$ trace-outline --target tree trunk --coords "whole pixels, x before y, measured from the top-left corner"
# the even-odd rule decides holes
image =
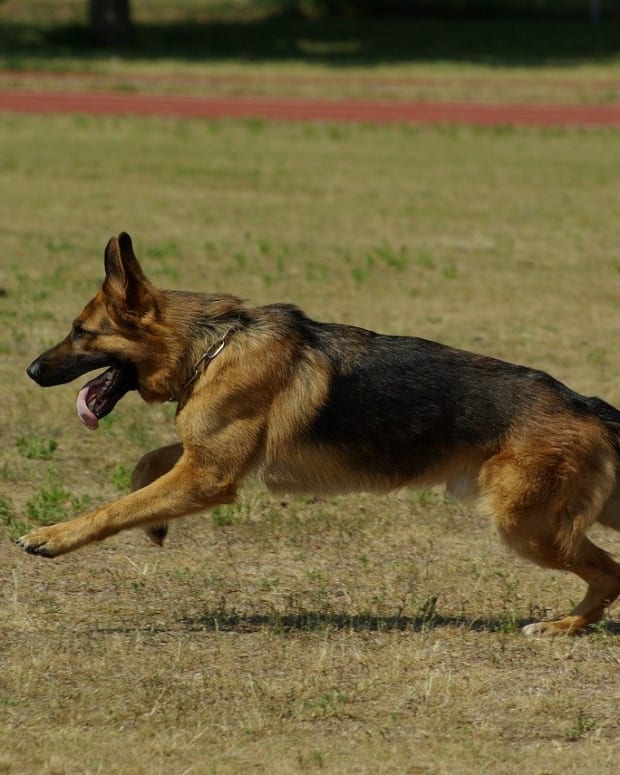
[[[130,5],[129,0],[89,0],[89,21],[91,33],[96,43],[107,46],[127,45],[132,41],[132,28],[130,18]]]

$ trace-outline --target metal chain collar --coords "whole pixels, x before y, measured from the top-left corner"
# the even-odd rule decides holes
[[[210,361],[211,361],[217,357],[225,347],[227,338],[233,328],[229,328],[223,335],[209,346],[195,364],[193,368],[193,373],[189,380],[182,386],[184,390],[196,380],[201,372],[205,371]]]

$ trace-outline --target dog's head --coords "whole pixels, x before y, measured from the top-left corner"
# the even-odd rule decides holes
[[[127,391],[138,388],[138,367],[142,342],[148,330],[146,324],[157,316],[157,293],[144,274],[134,254],[131,239],[127,233],[121,233],[118,237],[110,239],[105,250],[105,278],[101,289],[76,318],[68,335],[59,343],[36,358],[27,368],[27,374],[41,386],[52,386],[68,382],[94,369],[105,368],[103,373],[86,384],[79,394],[77,405],[79,416],[88,428],[97,428],[98,419],[108,414]]]

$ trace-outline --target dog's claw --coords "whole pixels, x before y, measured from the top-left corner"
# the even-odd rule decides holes
[[[35,555],[47,558],[53,558],[58,553],[53,551],[45,537],[37,540],[33,534],[38,531],[32,531],[32,532],[22,536],[15,541],[18,546],[25,550],[28,554]]]
[[[46,549],[44,545],[38,545],[29,543],[26,539],[26,536],[22,536],[21,538],[16,541],[16,544],[26,551],[28,554],[35,555],[39,555],[45,557],[50,557],[52,556]]]

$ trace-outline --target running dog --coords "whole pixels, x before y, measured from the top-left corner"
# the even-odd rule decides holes
[[[94,430],[127,391],[136,390],[146,402],[176,401],[179,442],[145,454],[134,469],[131,493],[113,503],[67,522],[36,528],[17,541],[27,552],[53,558],[132,527],[144,527],[153,541],[162,544],[169,520],[235,500],[238,488],[248,474],[257,474],[270,490],[324,495],[360,491],[388,492],[404,486],[445,482],[451,492],[476,496],[509,547],[540,566],[574,572],[587,583],[587,594],[569,616],[524,627],[525,634],[575,633],[598,621],[620,593],[620,565],[585,535],[595,521],[620,530],[620,412],[598,398],[580,396],[545,373],[417,338],[384,335],[352,326],[315,322],[291,304],[250,307],[234,296],[159,290],[149,282],[134,254],[130,237],[124,232],[106,244],[104,285],[74,321],[69,336],[33,361],[26,371],[42,387],[68,382],[94,369],[106,369],[80,390],[76,410],[86,426]]]

